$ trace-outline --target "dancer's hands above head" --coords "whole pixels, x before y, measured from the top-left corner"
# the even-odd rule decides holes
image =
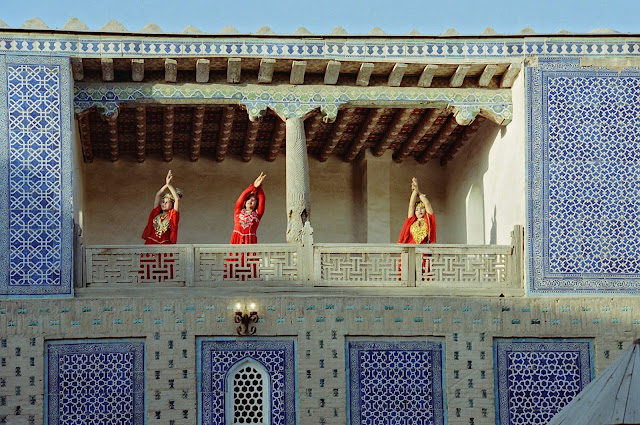
[[[170,185],[172,181],[173,177],[172,172],[173,171],[169,170],[166,177],[166,185]]]
[[[262,171],[259,176],[255,179],[254,183],[254,187],[258,188],[262,183],[265,178],[266,178],[266,173],[265,175]]]

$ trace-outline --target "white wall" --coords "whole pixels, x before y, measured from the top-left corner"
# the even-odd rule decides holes
[[[526,221],[526,180],[525,136],[526,127],[525,116],[524,79],[522,72],[515,82],[512,89],[514,108],[514,117],[512,122],[506,126],[499,126],[492,122],[485,122],[473,138],[443,170],[447,177],[445,202],[447,234],[447,238],[456,243],[479,244],[507,244],[511,242],[510,233],[515,225],[524,225]],[[446,242],[439,237],[438,242]]]

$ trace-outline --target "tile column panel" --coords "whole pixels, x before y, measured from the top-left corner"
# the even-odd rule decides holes
[[[71,181],[72,176],[71,155],[71,74],[69,58],[30,56],[0,56],[0,183],[0,192],[5,198],[0,213],[5,217],[0,234],[0,297],[31,297],[72,296],[72,247],[73,235]]]
[[[287,215],[287,228],[286,239],[288,243],[302,243],[302,234],[304,223],[310,219],[310,194],[309,173],[304,122],[302,118],[288,118],[286,121],[286,193]]]

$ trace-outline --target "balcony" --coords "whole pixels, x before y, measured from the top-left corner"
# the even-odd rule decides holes
[[[255,245],[199,244],[116,246],[86,246],[84,250],[85,262],[82,294],[110,293],[114,290],[172,287],[201,288],[217,288],[228,291],[250,288],[254,291],[268,290],[275,291],[326,292],[328,288],[340,289],[340,293],[360,294],[363,289],[369,293],[419,295],[458,295],[523,296],[523,257],[522,226],[516,226],[513,231],[511,245],[474,245],[346,244],[313,244],[310,235],[306,235],[304,244],[259,244]]]

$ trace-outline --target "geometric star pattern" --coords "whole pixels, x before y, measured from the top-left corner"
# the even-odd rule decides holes
[[[71,216],[70,125],[69,70],[68,59],[33,57],[6,57],[1,64],[3,80],[7,86],[0,93],[0,97],[6,99],[7,109],[0,111],[6,118],[0,122],[0,129],[6,130],[6,136],[0,137],[0,148],[7,153],[1,160],[7,165],[8,179],[2,193],[8,193],[8,227],[3,233],[2,245],[5,249],[2,260],[7,266],[8,276],[0,281],[0,295],[14,296],[71,295],[71,255],[72,231]]]
[[[576,61],[540,61],[538,68],[531,68],[528,76],[530,116],[529,124],[528,198],[530,290],[535,292],[640,293],[640,153],[640,75],[636,69],[620,73],[579,67]]]
[[[494,343],[495,365],[497,423],[504,425],[516,425],[545,424],[580,392],[592,380],[592,340],[559,340],[509,339],[496,339]]]

